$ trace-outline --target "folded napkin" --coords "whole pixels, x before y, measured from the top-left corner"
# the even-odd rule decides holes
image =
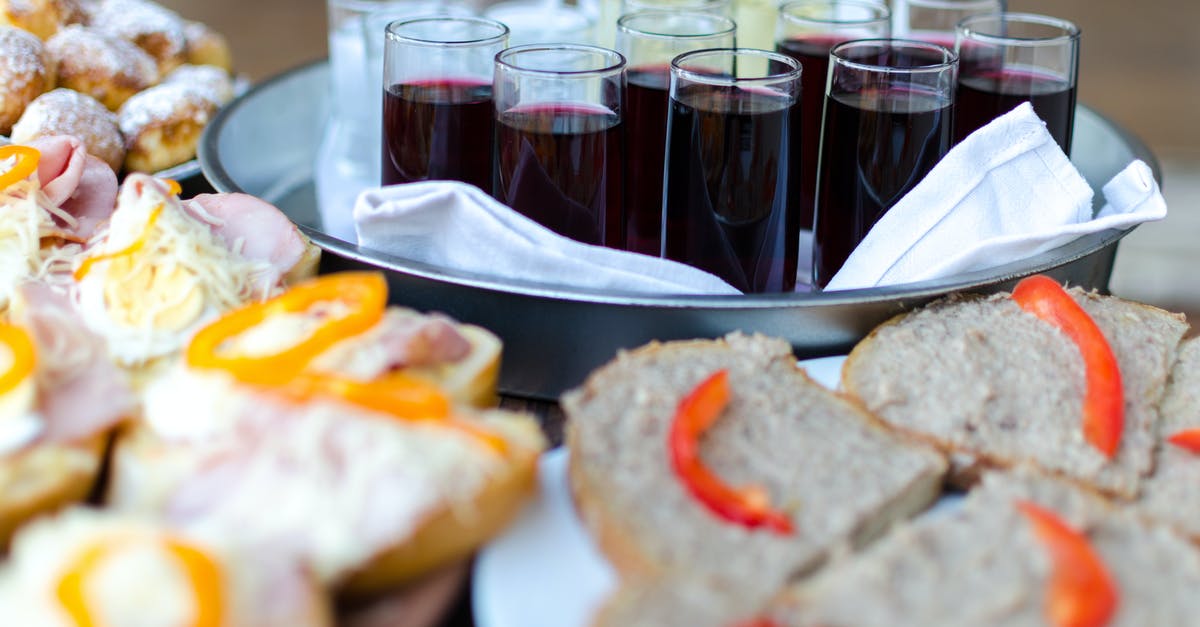
[[[738,290],[711,274],[674,261],[585,244],[561,236],[502,204],[472,185],[445,181],[429,181],[368,190],[359,195],[353,213],[359,245],[423,263],[503,279],[629,294],[741,294]]]
[[[927,176],[879,220],[830,282],[825,290],[864,288],[934,279],[1001,265],[1051,250],[1080,236],[1109,229],[1120,229],[1166,217],[1167,209],[1150,167],[1140,161],[1134,161],[1102,188],[1108,204],[1093,216],[1092,190],[1047,131],[1027,102],[975,132],[951,150]]]

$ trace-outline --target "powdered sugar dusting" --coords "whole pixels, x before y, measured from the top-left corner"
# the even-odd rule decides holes
[[[68,26],[49,39],[46,45],[52,57],[59,65],[62,75],[77,74],[94,71],[105,76],[119,76],[124,78],[133,86],[148,86],[154,84],[158,79],[157,66],[152,57],[132,43],[80,26]]]
[[[6,93],[18,93],[26,89],[35,78],[44,74],[46,69],[43,44],[36,36],[21,29],[0,26],[0,87]]]
[[[164,83],[189,85],[201,92],[219,105],[227,103],[233,96],[233,84],[231,78],[222,68],[208,65],[183,65],[172,72],[164,79]]]
[[[155,35],[163,37],[168,43],[171,50],[181,53],[186,49],[186,41],[184,33],[184,20],[177,14],[157,4],[143,0],[100,0],[91,11],[92,27],[126,40],[135,42],[146,35]]]
[[[218,104],[205,96],[202,90],[197,90],[190,85],[178,83],[164,83],[141,92],[129,99],[119,110],[119,129],[131,142],[146,128],[190,117],[200,125],[204,125]]]
[[[90,153],[107,161],[109,155],[122,154],[124,150],[123,140],[118,130],[116,116],[97,100],[84,94],[63,88],[59,88],[40,96],[31,103],[13,129],[13,141],[22,142],[51,135],[73,135],[85,143]]]

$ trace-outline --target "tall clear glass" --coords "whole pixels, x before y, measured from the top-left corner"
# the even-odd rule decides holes
[[[625,58],[615,51],[594,46],[566,44],[534,44],[506,49],[495,57],[494,94],[496,117],[496,160],[493,193],[496,198],[556,232],[582,242],[623,248],[624,135],[622,125],[624,116]]]
[[[959,59],[953,51],[932,43],[907,40],[882,39],[853,41],[837,45],[831,52],[831,66],[827,86],[818,181],[814,236],[813,283],[819,288],[826,286],[876,222],[929,172],[951,147],[953,132],[953,107]]]
[[[1069,155],[1073,133],[1081,30],[1071,22],[1047,16],[1019,13],[1004,13],[968,17],[958,24],[956,46],[961,60],[956,111],[956,141],[960,141],[975,130],[1023,102],[1029,101],[1061,148]]]
[[[894,22],[893,29],[893,36],[932,42],[953,49],[956,24],[963,19],[973,15],[1001,12],[1005,10],[1005,0],[895,0],[893,7]]]
[[[819,156],[821,123],[825,101],[824,86],[828,73],[830,50],[837,44],[856,39],[890,37],[891,14],[886,4],[872,0],[797,0],[781,5],[776,32],[776,50],[797,59],[804,67],[805,83],[801,100],[800,123],[792,129],[800,134],[801,199],[801,221],[803,230],[812,228],[815,199],[816,175]]]
[[[380,177],[380,159],[375,151],[364,147],[379,146],[381,141],[381,109],[378,95],[382,93],[383,57],[386,25],[394,20],[425,15],[442,14],[466,15],[470,13],[469,5],[459,0],[327,0],[331,111],[314,170],[314,183],[325,232],[352,242],[355,236],[351,210],[360,189],[378,184]]]
[[[396,21],[387,26],[384,68],[382,161],[381,183],[385,185],[435,179],[463,181],[489,191],[492,183],[494,116],[492,93],[494,55],[507,47],[508,29],[504,24],[483,18],[442,16]]]
[[[664,202],[663,256],[709,271],[745,292],[788,292],[795,289],[799,246],[798,142],[791,128],[799,102],[802,70],[799,62],[785,55],[756,49],[715,49],[683,53],[672,62]]]
[[[736,46],[736,26],[730,17],[708,13],[662,11],[640,11],[622,16],[618,21],[617,50],[626,57],[628,65],[627,76],[626,116],[627,188],[625,209],[626,249],[654,256],[661,255],[664,165],[665,161],[671,60],[683,53],[706,48],[732,48]]]

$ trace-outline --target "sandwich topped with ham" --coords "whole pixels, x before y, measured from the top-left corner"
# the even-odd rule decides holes
[[[70,282],[71,259],[80,252],[81,246],[112,213],[117,191],[117,180],[109,165],[87,154],[82,142],[72,137],[57,136],[36,140],[32,144],[0,146],[0,314],[6,309],[17,287],[26,282],[47,282],[60,285]]]
[[[472,402],[493,397],[500,342],[487,331],[445,318],[387,306],[386,282],[378,273],[348,273],[323,276],[297,285],[270,300],[236,309],[199,330],[185,349],[183,361],[145,389],[144,420],[119,440],[109,495],[114,507],[150,513],[197,534],[227,538],[246,551],[269,550],[293,557],[311,569],[323,583],[355,596],[385,589],[468,553],[505,524],[532,487],[537,456],[545,446],[538,425],[528,416],[474,407]]]
[[[241,194],[206,195],[183,203],[169,183],[138,173],[125,178],[109,221],[91,237],[72,269],[75,299],[87,324],[106,339],[112,357],[120,366],[140,370],[174,356],[201,326],[246,303],[261,301],[279,292],[287,281],[314,273],[318,251],[279,210],[263,201]]]
[[[137,400],[124,373],[111,367],[103,341],[88,330],[66,297],[43,284],[25,283],[15,289],[9,310],[10,322],[0,322],[0,546],[5,546],[17,528],[33,517],[86,497],[97,479],[109,431],[116,425],[136,412]]]

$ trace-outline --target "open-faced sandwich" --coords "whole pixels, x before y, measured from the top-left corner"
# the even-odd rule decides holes
[[[655,624],[627,606],[651,599],[638,591],[657,587],[703,602],[716,591],[750,607],[764,601],[789,579],[815,569],[837,548],[863,544],[883,532],[892,523],[922,510],[940,493],[946,460],[933,449],[892,434],[854,404],[813,382],[798,368],[790,346],[782,340],[736,334],[717,341],[701,340],[653,344],[622,354],[561,399],[568,418],[569,470],[571,487],[583,521],[628,588],[604,615],[607,624]]]
[[[87,154],[81,142],[73,137],[53,137],[36,141],[30,145],[0,146],[0,316],[5,311],[16,289],[27,281],[60,284],[68,282],[72,259],[80,252],[81,245],[112,212],[117,190],[117,180],[111,169],[100,160]]]
[[[0,547],[6,546],[16,529],[30,519],[86,497],[95,484],[111,428],[134,413],[138,403],[123,373],[111,366],[101,340],[86,329],[66,298],[42,284],[26,283],[16,289],[12,298],[8,323],[0,322]]]
[[[1182,338],[1188,327],[1182,317],[1145,305],[1075,289],[1065,290],[1050,278],[1034,276],[1021,282],[1012,294],[1002,293],[987,297],[953,296],[898,318],[876,329],[852,351],[843,369],[842,386],[894,428],[927,439],[952,454],[954,475],[965,485],[984,466],[1004,467],[1025,463],[1090,484],[1099,491],[1134,498],[1154,466],[1160,404]]]
[[[246,303],[261,301],[279,292],[288,281],[314,273],[319,252],[278,209],[258,199],[240,194],[204,195],[182,203],[168,182],[137,174],[126,176],[109,222],[89,239],[73,268],[74,294],[86,324],[106,339],[109,351],[116,363],[139,374],[153,372],[156,366],[170,363],[198,329],[219,316]]]
[[[989,474],[966,498],[960,509],[906,523],[860,554],[836,561],[807,582],[794,587],[778,598],[763,623],[782,626],[863,627],[926,627],[968,625],[1133,626],[1194,624],[1200,609],[1200,597],[1193,592],[1200,584],[1200,551],[1165,527],[1147,523],[1079,487],[1030,473],[1020,472],[1011,475]]]
[[[311,568],[321,582],[353,597],[381,591],[466,555],[507,522],[533,486],[537,457],[545,445],[537,423],[529,416],[473,407],[469,403],[493,397],[500,342],[488,332],[437,316],[388,307],[383,275],[369,273],[330,274],[297,285],[272,299],[231,311],[201,329],[187,347],[182,362],[146,388],[143,420],[120,439],[115,455],[109,500],[114,507],[148,512],[205,537],[222,537],[246,551],[263,550],[290,556]]]
[[[0,624],[16,627],[130,627],[134,626],[257,627],[325,627],[333,625],[328,600],[309,574],[268,554],[241,555],[206,540],[184,535],[144,519],[79,508],[31,524],[19,533],[7,562],[0,564]]]

